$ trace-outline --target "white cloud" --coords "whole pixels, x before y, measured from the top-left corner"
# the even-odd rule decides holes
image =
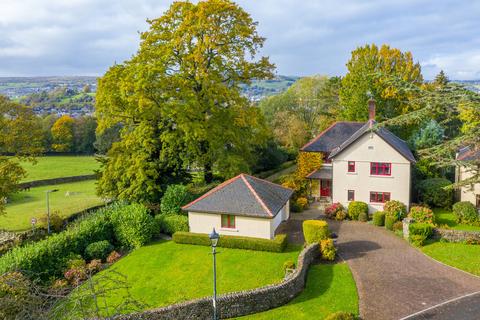
[[[239,4],[259,23],[259,32],[267,38],[262,54],[269,55],[277,66],[279,74],[303,75],[319,73],[341,76],[345,71],[345,65],[353,48],[366,43],[388,44],[413,53],[415,59],[422,62],[426,78],[432,78],[441,68],[453,79],[479,78],[478,62],[480,39],[480,2],[473,0],[459,1],[449,0],[380,0],[368,1],[346,0],[302,0],[238,0]],[[160,16],[174,0],[18,0],[12,1],[0,0],[0,75],[28,75],[101,74],[116,61],[123,61],[136,52],[139,42],[138,32],[147,29],[146,19]]]

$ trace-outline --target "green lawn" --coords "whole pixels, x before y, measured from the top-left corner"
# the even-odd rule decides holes
[[[251,320],[274,319],[278,320],[283,319],[293,320],[302,319],[322,319],[332,313],[339,311],[350,312],[358,315],[358,298],[356,286],[348,265],[344,263],[338,264],[327,264],[315,265],[310,268],[308,275],[306,289],[296,298],[286,305],[269,311],[239,318],[240,319]]]
[[[106,270],[96,275],[94,279],[104,279],[110,274],[114,277],[116,272],[126,276],[132,298],[145,304],[150,308],[162,306],[196,298],[212,295],[212,258],[211,247],[177,244],[172,241],[159,241],[135,250]],[[250,289],[280,282],[284,276],[283,263],[290,258],[296,260],[299,253],[300,247],[290,247],[283,253],[277,253],[224,248],[219,248],[217,258],[217,288],[219,294],[242,290]],[[109,306],[118,305],[124,297],[123,292],[108,292],[105,302]]]
[[[441,227],[442,225],[446,225],[450,227],[452,229],[468,231],[480,231],[480,226],[474,226],[462,224],[457,224],[455,221],[455,217],[452,211],[440,208],[436,208],[432,210],[435,212],[436,224]]]
[[[29,191],[23,191],[12,195],[10,202],[6,207],[6,215],[0,215],[0,229],[15,231],[25,230],[31,227],[30,220],[33,217],[39,218],[46,213],[46,190],[57,189],[60,191],[50,194],[50,206],[51,212],[56,212],[64,218],[72,214],[103,203],[101,199],[95,195],[95,180],[78,182],[33,188]]]
[[[29,162],[22,162],[22,166],[27,172],[27,176],[23,182],[62,177],[93,174],[95,170],[99,168],[99,164],[93,156],[46,156],[37,158],[37,163],[33,164]]]
[[[469,245],[461,243],[432,242],[421,248],[423,252],[433,258],[446,264],[480,276],[480,245]]]

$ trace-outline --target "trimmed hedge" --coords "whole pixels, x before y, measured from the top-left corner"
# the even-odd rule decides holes
[[[432,207],[451,208],[453,201],[453,189],[446,189],[444,188],[452,184],[450,181],[444,178],[430,178],[432,179],[427,179],[419,183],[418,188],[420,193],[420,197],[421,201],[427,204]]]
[[[279,234],[272,240],[259,238],[236,236],[221,235],[217,245],[219,247],[253,250],[261,251],[280,252],[284,251],[288,243],[286,234]],[[177,232],[173,234],[172,238],[175,243],[184,244],[211,246],[211,242],[208,234],[204,234],[187,232]]]
[[[479,215],[477,210],[472,203],[471,203],[467,201],[461,201],[463,202],[458,202],[453,205],[453,212],[455,216],[455,219],[457,223],[461,223],[470,224],[478,222],[480,220]]]
[[[385,212],[381,211],[376,211],[373,215],[373,224],[377,226],[384,226],[385,222]]]
[[[358,220],[361,213],[363,213],[367,215],[367,221],[368,219],[368,206],[365,202],[357,201],[353,201],[349,203],[348,208],[348,215],[351,220]]]
[[[321,220],[305,220],[303,223],[303,232],[305,240],[307,244],[318,243],[322,240],[328,239],[329,237],[328,222]]]
[[[88,260],[99,259],[103,261],[104,261],[113,250],[114,248],[110,243],[108,240],[101,240],[103,241],[94,242],[88,245],[85,250],[85,256]]]
[[[165,234],[172,235],[176,232],[182,231],[183,232],[188,232],[189,228],[188,217],[181,215],[167,215],[162,214],[155,216],[155,221],[157,225],[158,232],[164,233]]]
[[[156,226],[153,217],[149,214],[149,210],[144,206],[140,204],[130,204],[132,205],[118,207],[117,209],[112,211],[111,216],[111,220],[116,238],[120,243],[123,246],[127,248],[139,248],[151,240]]]

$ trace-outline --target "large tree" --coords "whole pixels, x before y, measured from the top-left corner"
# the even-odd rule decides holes
[[[17,191],[17,185],[26,174],[25,170],[21,167],[18,161],[20,159],[25,159],[32,160],[34,156],[42,152],[42,132],[41,127],[31,109],[27,108],[12,101],[5,97],[0,95],[0,213],[4,213],[4,207],[9,195],[13,192]]]
[[[115,196],[154,200],[162,191],[163,186],[174,178],[180,176],[187,165],[203,168],[207,182],[212,181],[214,168],[225,176],[230,176],[242,170],[247,170],[254,159],[255,145],[263,144],[266,139],[264,122],[257,108],[252,107],[246,98],[241,95],[240,84],[250,84],[252,79],[271,77],[273,66],[266,57],[257,58],[257,53],[265,40],[257,34],[257,25],[246,12],[233,2],[226,0],[211,0],[194,3],[184,1],[174,2],[162,17],[148,21],[151,29],[141,34],[140,50],[129,61],[112,67],[99,81],[96,106],[100,132],[114,125],[123,124],[122,140],[114,145],[108,155],[101,179],[100,185],[108,185],[108,194]],[[116,175],[134,170],[126,164],[135,162],[137,154],[150,163],[147,168],[142,164],[136,163],[146,174],[125,175],[121,185],[117,185]],[[121,146],[128,147],[127,143],[135,143],[131,136],[136,135],[138,141],[148,143],[148,148],[139,145],[129,150],[122,150]],[[122,184],[142,186],[125,194]],[[145,181],[141,184],[137,184],[139,178]]]
[[[75,121],[71,116],[65,115],[56,120],[51,129],[52,139],[53,137],[53,142],[52,146],[53,150],[60,152],[69,152],[74,150],[72,150],[74,143],[74,131]]]
[[[411,52],[403,52],[395,48],[391,48],[387,45],[382,45],[379,49],[375,44],[359,47],[352,52],[351,57],[347,64],[347,68],[348,72],[342,80],[342,86],[340,90],[340,101],[343,108],[342,114],[345,119],[349,120],[364,121],[368,119],[368,111],[367,102],[372,97],[377,101],[377,115],[379,120],[383,120],[410,112],[413,106],[408,102],[410,98],[409,94],[401,90],[392,82],[388,80],[392,76],[400,78],[407,82],[420,87],[423,83],[420,64],[414,62]]]

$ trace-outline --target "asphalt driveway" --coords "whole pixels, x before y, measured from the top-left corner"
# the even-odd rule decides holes
[[[383,228],[360,222],[352,221],[341,222],[329,221],[332,228],[338,235],[337,243],[339,256],[349,264],[357,285],[360,301],[360,314],[363,320],[381,320],[400,319],[450,300],[469,294],[480,291],[480,278],[468,274],[436,262],[411,246],[405,241]],[[479,308],[474,308],[469,312],[468,305],[475,304],[480,306],[480,295],[473,295],[453,302],[459,305],[444,304],[441,308],[445,309],[441,318],[442,309],[431,309],[429,314],[422,314],[413,319],[452,319],[459,320],[480,319]],[[460,313],[455,315],[455,309]]]

